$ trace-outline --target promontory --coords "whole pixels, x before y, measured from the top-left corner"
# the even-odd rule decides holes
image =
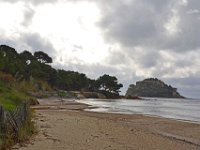
[[[157,97],[174,98],[185,98],[177,92],[177,88],[175,88],[170,85],[165,84],[164,82],[156,78],[147,78],[149,79],[144,79],[146,80],[136,82],[136,85],[132,84],[129,87],[126,93],[126,97],[133,97],[137,96],[144,97]]]

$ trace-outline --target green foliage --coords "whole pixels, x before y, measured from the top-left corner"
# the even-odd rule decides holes
[[[109,97],[118,96],[119,96],[120,88],[124,86],[122,84],[118,84],[117,78],[114,76],[110,76],[105,74],[105,75],[102,76],[97,79],[95,83],[95,87],[99,90],[103,92],[102,93]]]
[[[37,59],[32,55],[32,53],[26,50],[24,51],[23,52],[19,54],[19,58],[23,61],[25,62],[23,63],[27,63],[27,61],[32,61]]]
[[[34,53],[35,58],[39,61],[43,63],[52,63],[52,58],[48,56],[49,55],[41,51],[38,51]]]
[[[27,96],[24,94],[14,89],[1,84],[0,87],[0,105],[3,105],[6,110],[12,110],[14,108],[18,105],[28,100],[28,96]]]
[[[58,91],[57,95],[61,98],[63,98],[67,96],[67,93],[64,91]]]
[[[15,80],[13,80],[12,87],[9,82],[5,81],[5,77],[11,77],[14,79],[12,76],[6,73],[0,72],[0,105],[3,106],[4,110],[8,112],[11,112],[19,109],[15,109],[20,106],[24,103],[26,102],[30,102],[30,104],[37,104],[37,100],[36,99],[26,95],[26,94],[19,90],[17,84]],[[29,109],[28,112],[27,120],[18,128],[17,132],[12,132],[14,131],[13,127],[7,124],[6,123],[7,129],[6,127],[7,130],[4,134],[6,133],[6,138],[4,138],[0,137],[0,149],[5,149],[17,142],[20,142],[25,140],[31,135],[32,135],[35,130],[34,124],[31,120],[31,114]]]
[[[20,82],[16,85],[17,87],[16,88],[25,93],[30,91],[34,92],[37,91],[36,87],[33,85],[35,84],[29,81],[24,80]]]
[[[53,85],[59,89],[64,90],[72,90],[70,91],[76,90],[87,89],[89,85],[89,80],[86,76],[85,74],[81,74],[77,72],[61,70],[58,70],[57,75],[57,79],[56,77],[54,81],[53,80]]]
[[[50,89],[44,86],[46,83],[55,89],[61,90],[74,91],[102,91],[107,93],[114,94],[118,95],[120,89],[123,85],[117,83],[117,78],[113,76],[104,75],[97,79],[96,81],[88,78],[85,74],[72,71],[58,70],[51,67],[48,63],[52,63],[52,58],[45,53],[41,51],[35,52],[33,56],[29,51],[24,51],[19,54],[12,48],[8,46],[2,45],[0,47],[0,71],[10,74],[16,78],[16,80],[22,82],[22,85],[24,84],[25,90],[29,89],[32,90],[43,90]],[[41,81],[41,83],[35,84],[31,83],[30,85],[26,84],[33,79],[37,81]],[[26,86],[23,82],[25,80]],[[7,79],[10,80],[12,79]]]
[[[27,101],[30,101],[32,103],[37,103],[37,100],[31,97],[26,94],[27,88],[25,91],[26,86],[24,87],[24,91],[21,88],[21,84],[25,85],[29,84],[28,83],[24,81],[19,83],[15,82],[14,78],[12,76],[13,82],[11,87],[11,84],[9,82],[5,82],[3,77],[3,80],[2,77],[10,75],[5,73],[0,72],[0,105],[1,105],[7,110],[11,110],[15,108],[17,106]]]

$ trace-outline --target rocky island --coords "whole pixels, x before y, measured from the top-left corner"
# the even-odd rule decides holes
[[[126,93],[126,97],[133,97],[137,96],[146,97],[157,97],[174,98],[185,98],[177,92],[177,88],[175,88],[170,85],[165,84],[164,82],[156,78],[147,78],[149,79],[144,79],[146,80],[136,82],[136,85],[132,84],[129,87]]]

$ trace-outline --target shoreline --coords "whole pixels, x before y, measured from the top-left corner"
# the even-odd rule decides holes
[[[200,113],[198,106],[200,103],[198,103],[196,107],[191,107],[189,106],[194,104],[192,103],[191,105],[189,101],[185,101],[182,103],[178,101],[177,103],[175,100],[171,101],[167,99],[167,101],[161,99],[156,102],[152,101],[146,103],[145,101],[136,101],[134,100],[130,102],[129,100],[122,102],[124,101],[113,101],[109,102],[101,100],[100,101],[96,100],[87,100],[87,98],[85,103],[84,100],[78,100],[78,102],[82,102],[86,104],[90,104],[95,106],[98,108],[96,109],[91,110],[89,109],[85,111],[97,112],[101,112],[121,114],[141,114],[147,116],[151,116],[165,118],[171,119],[184,122],[190,122],[200,124],[200,119],[198,113]],[[174,103],[175,106],[171,105]],[[193,111],[190,110],[194,109],[193,110]],[[112,105],[113,102],[113,107]]]
[[[185,120],[183,119],[169,118],[156,115],[144,114],[136,113],[138,114],[134,113],[136,114],[132,113],[128,113],[116,112],[102,112],[98,111],[100,112],[94,111],[90,111],[90,109],[94,109],[99,108],[101,107],[95,107],[91,106],[93,107],[89,107],[85,109],[80,109],[80,111],[94,113],[106,114],[121,115],[131,115],[135,116],[133,115],[137,116],[137,115],[141,116],[154,118],[167,119],[174,121],[176,121],[186,123],[199,124],[200,126],[200,122],[199,121]],[[83,102],[82,104],[84,104]]]
[[[34,150],[43,149],[54,150],[74,149],[78,150],[93,149],[99,150],[106,149],[111,150],[136,149],[145,150],[149,149],[158,150],[162,149],[165,150],[173,149],[180,150],[188,150],[186,149],[196,150],[200,149],[200,125],[192,123],[157,117],[148,116],[136,114],[135,115],[92,112],[82,111],[89,106],[78,102],[67,102],[62,104],[57,100],[52,101],[48,99],[40,102],[42,103],[38,106],[34,106],[37,115],[36,116],[35,121],[38,127],[39,131],[38,135],[25,147],[20,147],[19,150]]]
[[[139,114],[138,112],[138,114],[134,114],[133,112],[133,114],[129,113],[122,113],[118,112],[120,113],[116,112],[117,113],[111,112],[101,112],[89,111],[90,107],[89,109],[87,108],[89,110],[82,110],[82,111],[94,113],[110,114],[117,115],[129,115],[138,116],[136,115],[140,116],[154,118],[167,119],[168,120],[181,122],[186,123],[199,124],[200,126],[200,122],[198,121],[194,121],[181,119],[169,118],[164,117],[156,115],[143,114]],[[94,108],[99,108],[97,107],[96,107]]]

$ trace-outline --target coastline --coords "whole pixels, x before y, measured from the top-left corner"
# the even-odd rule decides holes
[[[199,116],[200,110],[198,106],[200,105],[200,101],[192,101],[188,99],[183,100],[181,99],[164,99],[160,98],[156,100],[151,100],[145,101],[147,100],[128,100],[124,99],[118,100],[119,99],[111,100],[106,100],[92,99],[78,100],[78,102],[81,102],[97,107],[96,109],[86,109],[86,111],[103,112],[113,113],[132,114],[141,114],[149,116],[153,116],[166,118],[189,122],[200,123],[200,118]]]
[[[29,150],[46,149],[51,150],[56,149],[77,149],[75,150],[94,149],[100,150],[105,149],[117,149],[115,150],[132,149],[148,150],[151,149],[161,149],[166,150],[171,149],[182,150],[187,149],[196,150],[200,149],[200,124],[197,124],[189,122],[185,122],[153,116],[120,114],[104,113],[82,111],[86,108],[90,108],[88,105],[71,101],[62,104],[57,99],[47,100],[40,100],[41,105],[33,107],[36,111],[36,115],[35,119],[39,132],[25,147],[20,147],[19,150]]]

